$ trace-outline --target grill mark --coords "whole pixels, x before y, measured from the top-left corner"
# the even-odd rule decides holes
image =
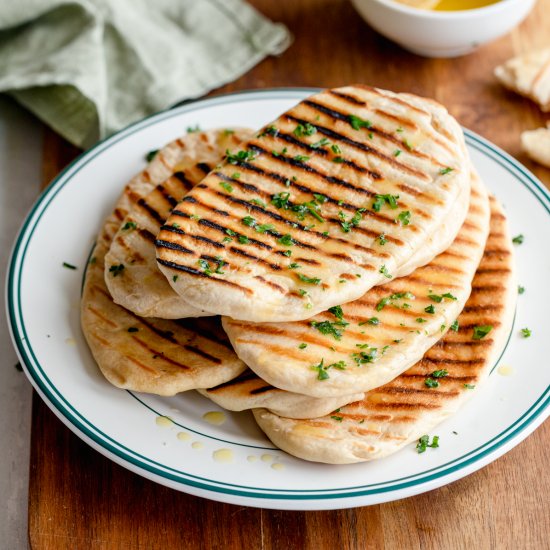
[[[228,236],[226,232],[228,228],[210,220],[202,218],[199,222],[199,224],[204,225],[209,228],[216,230],[224,234],[224,236]],[[250,243],[270,251],[274,248],[268,244],[249,237]],[[174,210],[172,214],[189,219],[191,217],[185,213],[178,210]],[[183,230],[181,234],[184,234]],[[239,231],[234,231],[237,233]]]
[[[156,350],[150,346],[145,342],[136,336],[132,335],[132,339],[142,347],[153,354],[161,358],[165,361],[175,366],[184,370],[188,370],[191,368],[184,364],[165,356],[163,353]]]
[[[242,250],[235,247],[230,247],[230,251],[238,255],[255,261],[263,264],[271,268],[272,270],[279,271],[282,269],[280,265],[271,263],[258,257],[248,253]]]
[[[207,237],[206,237],[199,235],[187,235],[191,238],[197,241],[204,242],[215,247],[219,249],[225,249],[224,245]]]
[[[500,249],[496,248],[498,249],[487,249],[483,252],[485,257],[498,256],[508,256],[511,254],[509,250]]]
[[[127,244],[123,236],[117,236],[116,241],[120,246],[126,250],[128,256],[131,257],[134,261],[143,262],[144,260],[143,256],[140,254]]]
[[[369,153],[378,158],[385,161],[392,166],[397,167],[408,173],[426,181],[431,181],[430,176],[424,172],[415,169],[398,161],[393,157],[391,157],[372,147],[356,141],[349,137],[338,133],[325,127],[320,126],[316,126],[317,130],[324,135],[329,136],[360,150]],[[321,112],[333,119],[344,121],[349,124],[349,116],[318,103],[310,100],[305,100],[303,103],[315,110]],[[368,130],[381,135],[388,136],[380,130],[373,127]],[[404,150],[415,156],[420,156],[417,151],[412,151],[404,146]],[[432,159],[439,165],[442,166],[436,159]],[[403,145],[399,140],[394,140]]]
[[[189,344],[185,344],[187,345],[183,345],[184,349],[193,353],[194,353],[199,356],[216,364],[221,364],[222,360],[204,351],[199,348]]]
[[[211,331],[204,328],[200,322],[197,322],[197,319],[192,318],[188,319],[184,319],[176,320],[175,323],[182,328],[200,336],[200,337],[222,346],[233,352],[234,351],[228,339],[224,338],[225,333],[221,337],[214,332]]]
[[[173,174],[173,177],[177,179],[180,183],[182,183],[186,190],[189,190],[193,188],[195,184],[190,180],[187,177],[184,171],[178,171]]]
[[[506,268],[487,268],[481,267],[477,269],[476,275],[491,274],[503,274],[510,273],[512,269]]]
[[[253,372],[249,370],[246,370],[237,377],[226,382],[210,388],[204,389],[209,393],[213,393],[227,388],[231,388],[240,386],[244,383],[257,378],[257,375]]]
[[[235,288],[239,290],[248,295],[252,295],[253,293],[250,289],[229,281],[222,279],[208,276],[204,273],[200,271],[178,263],[171,261],[164,260],[157,258],[157,263],[176,270],[185,272],[191,275],[202,277],[208,277],[212,282],[217,283],[224,284]]]
[[[443,363],[448,364],[455,366],[459,366],[467,368],[476,365],[481,365],[485,363],[485,359],[479,358],[472,359],[468,360],[455,359],[451,358],[437,358],[429,356],[425,356],[421,361],[421,363],[429,363],[433,365],[438,365]]]
[[[112,321],[101,314],[98,310],[93,307],[89,305],[88,304],[87,308],[90,312],[107,324],[115,328],[117,328],[118,325]]]
[[[435,392],[429,388],[423,389],[414,388],[398,386],[387,385],[378,389],[376,393],[394,395],[409,395],[407,396],[419,395],[423,396],[430,395],[430,399],[434,396],[445,398],[451,396],[455,396],[460,394],[460,392],[456,390],[442,391],[437,391]],[[444,383],[451,377],[446,376],[440,384]]]
[[[351,95],[331,89],[331,90],[328,91],[329,94],[334,96],[345,100],[355,105],[365,106],[366,102],[362,100],[360,100]]]
[[[141,227],[139,227],[138,232],[139,235],[146,240],[149,241],[154,244],[156,239],[155,235],[146,229]]]
[[[288,293],[287,289],[286,289],[279,285],[271,281],[266,280],[264,277],[258,275],[258,276],[253,277],[256,279],[276,290],[284,295],[287,295]]]
[[[472,293],[498,293],[505,292],[506,289],[504,285],[472,285]]]
[[[140,206],[146,210],[151,216],[154,219],[160,224],[163,224],[165,220],[153,207],[146,202],[145,198],[140,198],[137,203]]]
[[[126,211],[119,208],[116,208],[113,213],[116,218],[120,221],[122,221],[126,215],[127,213]]]
[[[107,298],[112,302],[112,298],[110,294],[106,289],[101,287],[97,285],[92,285],[90,289],[92,292],[96,292],[101,294]]]
[[[209,165],[207,163],[201,162],[202,163],[197,163],[196,166],[200,170],[206,175],[207,174],[211,171],[211,169]]]
[[[164,248],[176,251],[194,255],[194,251],[191,250],[183,246],[173,242],[164,240],[157,239],[155,242],[155,246],[158,248]]]
[[[128,355],[124,355],[127,359],[141,368],[151,373],[156,374],[157,372],[156,370],[149,367],[136,359],[135,358]]]

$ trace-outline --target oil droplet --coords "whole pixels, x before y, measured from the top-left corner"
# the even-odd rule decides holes
[[[178,440],[182,441],[186,441],[190,439],[191,439],[191,435],[189,433],[185,432],[178,432],[177,436]]]
[[[68,345],[75,346],[76,344],[76,340],[74,338],[70,337],[65,339],[65,343]]]
[[[269,454],[266,453],[261,455],[261,460],[264,462],[270,462],[273,460],[273,456]]]
[[[204,447],[203,443],[199,441],[196,441],[192,443],[191,447],[198,450],[203,448]]]
[[[250,462],[255,462],[257,459],[257,457],[253,455],[250,455],[247,457],[247,461]]]
[[[271,466],[272,469],[275,470],[279,471],[284,470],[285,466],[284,464],[280,463],[273,463]]]
[[[159,416],[156,418],[156,422],[157,426],[164,427],[170,427],[174,424],[173,423],[172,419],[166,416]]]
[[[202,418],[211,424],[216,425],[220,425],[224,423],[226,419],[225,413],[220,411],[210,411],[206,413],[205,413]]]
[[[497,371],[500,375],[505,376],[510,376],[515,373],[514,372],[514,368],[509,365],[501,365],[498,369]]]
[[[229,449],[223,448],[213,452],[213,457],[215,461],[219,462],[228,463],[233,462],[233,451]]]

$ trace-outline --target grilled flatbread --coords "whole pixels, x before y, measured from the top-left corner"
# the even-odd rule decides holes
[[[360,299],[320,314],[305,322],[279,323],[249,323],[224,317],[223,325],[239,357],[258,375],[272,385],[292,392],[318,397],[348,395],[355,392],[366,391],[387,383],[419,360],[428,349],[443,336],[462,309],[471,291],[471,283],[483,252],[489,229],[489,200],[485,189],[477,175],[472,178],[471,202],[467,217],[457,237],[449,249],[409,276],[393,280],[385,285],[373,288]]]
[[[541,164],[550,168],[550,121],[545,128],[540,128],[535,130],[522,132],[521,137],[522,147],[531,159]]]
[[[251,321],[281,321],[305,319],[328,308],[357,298],[384,280],[383,267],[393,273],[425,243],[449,216],[456,214],[459,195],[469,184],[469,164],[461,129],[443,107],[432,101],[405,94],[398,94],[361,86],[352,86],[322,92],[298,104],[262,131],[188,193],[167,220],[156,241],[159,266],[176,292],[193,307]]]
[[[106,287],[104,275],[104,257],[124,217],[154,186],[167,177],[166,171],[171,172],[176,163],[171,161],[177,157],[176,148],[171,144],[168,151],[172,156],[164,155],[164,148],[141,175],[133,179],[125,189],[113,212],[106,221],[98,238],[85,278],[81,303],[81,326],[93,355],[104,376],[114,385],[123,388],[163,395],[171,395],[186,390],[220,384],[240,374],[246,367],[236,356],[217,318],[175,322],[156,319],[142,319],[114,303]],[[183,137],[180,144],[184,144],[188,138]]]
[[[550,48],[531,52],[517,56],[509,60],[495,69],[495,75],[504,86],[516,92],[529,98],[538,103],[541,109],[546,112],[550,111]]]
[[[114,301],[138,315],[146,317],[159,317],[173,319],[211,315],[186,303],[175,293],[157,267],[154,242],[158,231],[172,210],[188,191],[219,163],[227,149],[232,150],[242,141],[252,136],[252,131],[240,129],[216,129],[187,135],[181,142],[181,155],[169,176],[158,185],[146,196],[141,198],[122,222],[105,258],[106,271],[105,276],[107,286]],[[125,265],[124,271],[118,273],[109,271],[113,265]]]
[[[512,326],[516,292],[514,272],[513,252],[504,214],[496,199],[491,196],[491,230],[484,255],[474,279],[472,293],[458,320],[460,329],[450,332],[428,351],[422,360],[396,379],[382,387],[369,391],[363,400],[353,403],[330,415],[309,420],[294,420],[278,416],[263,409],[254,410],[254,415],[260,427],[277,446],[293,455],[312,461],[340,464],[366,461],[387,456],[432,431],[435,426],[454,413],[484,382],[504,346]],[[491,326],[492,330],[481,339],[474,339],[475,329],[481,327]],[[427,380],[437,381],[438,387],[428,387]],[[438,371],[447,372],[445,376],[438,378],[433,376]]]
[[[323,416],[340,407],[363,398],[365,393],[356,393],[347,396],[319,399],[282,390],[268,384],[251,371],[247,370],[236,378],[225,383],[212,388],[198,390],[198,392],[207,397],[220,406],[231,411],[240,411],[258,408],[264,408],[280,416],[291,418],[312,418]]]

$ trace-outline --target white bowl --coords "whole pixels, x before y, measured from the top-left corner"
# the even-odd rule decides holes
[[[470,53],[479,46],[503,35],[521,22],[528,15],[536,0],[504,0],[488,6],[476,9],[456,11],[435,11],[412,8],[392,0],[351,0],[358,12],[371,27],[410,51],[426,57],[454,57]]]

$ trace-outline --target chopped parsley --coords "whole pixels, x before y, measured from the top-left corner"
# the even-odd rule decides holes
[[[377,303],[376,308],[377,311],[381,311],[385,306],[399,299],[413,299],[416,297],[410,292],[399,292],[383,298]]]
[[[324,359],[322,359],[320,363],[317,365],[310,366],[312,367],[310,368],[317,371],[317,379],[322,381],[330,378],[328,371],[329,369],[334,368],[341,370],[346,370],[346,364],[343,360],[329,365],[324,366]]]
[[[307,348],[308,343],[301,342],[303,343],[300,343],[298,347],[299,349],[303,349]]]
[[[334,306],[328,309],[328,311],[334,315],[337,319],[342,320],[344,315],[342,308],[338,305],[339,306]]]
[[[239,235],[238,238],[238,242],[241,244],[249,244],[250,240],[247,236],[243,235]]]
[[[435,309],[432,303],[425,308],[424,309],[425,312],[430,314],[434,314],[435,313]]]
[[[243,224],[249,227],[255,227],[257,223],[255,219],[254,218],[250,216],[245,216],[241,221]]]
[[[431,444],[429,440],[429,435],[424,435],[419,438],[416,447],[418,454],[424,453],[428,447],[431,448],[439,448],[439,436],[435,435],[434,434]]]
[[[524,240],[524,236],[521,234],[518,235],[512,239],[512,242],[515,244],[519,244],[517,245],[523,244]]]
[[[400,222],[402,226],[406,226],[410,224],[410,219],[411,215],[410,211],[403,211],[397,216],[396,221]]]
[[[328,198],[324,195],[316,193],[313,193],[313,194],[315,201],[319,203],[319,204],[323,204],[327,202],[328,200]]]
[[[284,235],[278,239],[278,243],[279,243],[285,246],[292,246],[294,243],[294,241],[291,235],[289,234],[285,234],[287,235]]]
[[[221,181],[219,184],[223,189],[229,193],[231,193],[233,192],[233,188],[229,183]]]
[[[255,158],[255,153],[252,151],[241,150],[234,154],[232,154],[227,148],[226,153],[226,160],[231,164],[237,164],[245,162],[253,161]]]
[[[272,224],[260,224],[255,226],[255,230],[259,233],[263,234],[269,231],[273,231],[276,227]]]
[[[296,127],[293,132],[297,137],[310,136],[316,133],[317,132],[316,127],[309,123],[304,124],[306,125],[298,124]]]
[[[371,121],[363,119],[357,116],[353,115],[349,115],[349,122],[353,129],[358,130],[362,129],[360,128],[365,128],[369,129],[373,126],[372,125]]]
[[[290,250],[286,250],[282,252],[283,255],[287,257],[290,257],[292,255],[292,251]]]
[[[297,274],[299,279],[304,282],[309,284],[318,285],[321,283],[321,279],[317,278],[313,278],[307,277],[307,276],[300,273],[301,274]]]
[[[177,229],[180,228],[180,224],[177,223],[175,222],[171,224],[172,227]]]
[[[62,265],[64,267],[71,270],[77,270],[77,267],[75,265],[65,262],[63,262]]]
[[[235,179],[239,179],[241,175],[239,172],[236,172],[231,175],[231,178]]]
[[[290,192],[283,192],[272,195],[271,199],[271,203],[277,208],[282,209],[288,209],[289,207],[288,203],[290,196]]]
[[[452,324],[451,323],[450,329],[456,332],[458,332],[459,328],[459,322],[457,318]]]
[[[228,228],[225,231],[226,234],[230,236],[236,236],[237,234],[236,232]]]
[[[348,325],[348,323],[344,321],[339,321],[331,322],[327,320],[321,322],[311,321],[311,326],[319,331],[322,335],[329,335],[333,336],[335,340],[340,340],[342,335],[342,331],[339,327],[344,327]]]
[[[267,135],[275,136],[279,133],[276,127],[272,125],[271,125],[267,127],[262,131],[262,132],[258,134],[258,137],[263,137]]]
[[[137,228],[137,224],[135,222],[131,221],[127,221],[122,227],[122,230],[128,231],[129,230],[133,230]]]
[[[345,161],[345,159],[344,158],[340,156],[337,156],[332,159],[332,161],[335,163],[344,163]]]
[[[475,385],[473,384],[464,383],[465,384],[463,386],[467,389],[474,389],[475,387]]]
[[[114,265],[110,266],[109,271],[109,272],[113,274],[113,276],[118,276],[125,268],[124,264],[117,264],[119,265]]]
[[[286,155],[286,154],[288,150],[286,147],[279,152],[273,150],[272,153],[273,156],[278,157]]]
[[[384,204],[386,204],[392,209],[396,209],[398,206],[397,200],[399,199],[399,195],[383,194],[376,194],[375,199],[372,205],[372,208],[375,212],[379,212]]]
[[[486,336],[493,329],[493,325],[483,325],[479,326],[475,326],[473,329],[473,334],[472,339],[475,340],[480,340]]]
[[[310,157],[305,155],[296,155],[294,158],[294,160],[301,163],[306,162],[310,159]]]
[[[341,154],[341,150],[339,146],[337,144],[333,144],[332,146],[331,144],[331,149],[334,154]]]
[[[172,278],[173,282],[176,282],[177,281],[179,276],[178,275],[174,275]]]
[[[188,132],[186,133],[195,133],[200,131],[201,130],[199,125],[197,123],[195,126],[191,127],[187,127],[186,131]]]
[[[454,170],[454,169],[450,167],[446,167],[441,169],[440,168],[439,173],[440,175],[444,175],[448,174]]]
[[[156,156],[159,151],[158,149],[156,150],[152,150],[147,153],[145,157],[145,158],[147,162],[151,162]]]
[[[211,270],[209,262],[207,260],[200,258],[197,262],[205,274],[205,275],[210,276],[212,275],[212,270]]]
[[[518,294],[524,294],[525,290],[525,287],[524,287],[520,285],[518,287]]]
[[[376,326],[380,324],[380,322],[379,318],[375,317],[372,317],[364,321],[358,323],[358,326],[361,326],[367,324],[375,325]]]
[[[521,331],[522,336],[525,338],[527,338],[531,336],[532,332],[529,328],[522,328]]]
[[[382,232],[377,238],[381,246],[385,245],[387,242],[386,235],[383,233]]]
[[[341,416],[332,415],[330,418],[338,422],[342,422],[343,421],[343,417]]]
[[[310,144],[310,147],[314,149],[317,149],[330,144],[330,141],[325,137],[320,140],[314,143]]]
[[[385,265],[382,265],[379,270],[379,272],[387,278],[390,279],[394,277],[388,272],[388,271]]]
[[[251,199],[250,203],[251,202],[255,204],[264,208],[267,206],[265,202],[264,202],[259,199]]]
[[[363,208],[359,208],[356,212],[351,219],[347,220],[345,215],[343,211],[339,211],[338,216],[340,220],[340,224],[343,232],[348,234],[352,229],[352,228],[357,226],[360,222],[362,218],[362,213],[366,210]]]
[[[293,262],[288,265],[289,269],[297,269],[302,267],[297,263]]]
[[[439,387],[439,382],[436,380],[430,377],[429,377],[425,379],[425,385],[429,388],[435,388]]]
[[[449,372],[445,369],[441,369],[439,370],[433,371],[430,376],[434,378],[442,378],[448,376]]]
[[[417,319],[416,317],[416,322],[421,323],[426,323],[427,321],[426,319],[419,317]]]
[[[378,352],[377,348],[370,348],[370,350],[363,351],[356,353],[352,353],[352,357],[358,366],[374,362],[377,358]]]
[[[398,149],[394,151],[394,156],[397,157],[403,152],[399,149]]]
[[[453,295],[450,293],[445,293],[441,296],[444,298],[451,299],[449,300],[455,301],[458,299]]]

